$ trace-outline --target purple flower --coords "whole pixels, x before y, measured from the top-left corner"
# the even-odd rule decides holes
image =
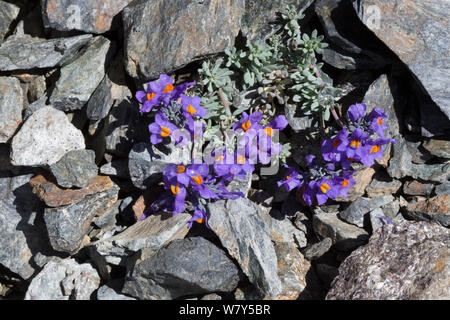
[[[364,117],[365,115],[366,109],[366,105],[364,104],[356,104],[350,106],[347,113],[349,120],[355,122]]]
[[[153,92],[150,87],[150,85],[149,84],[146,91],[138,91],[136,94],[136,99],[143,105],[140,110],[140,112],[150,112],[154,106],[160,105],[161,101],[161,94],[158,92]]]
[[[173,79],[167,75],[163,74],[161,74],[158,80],[149,83],[149,87],[151,91],[159,95],[160,97],[160,101],[164,103],[167,106],[172,98],[172,93],[174,90]]]
[[[330,179],[323,178],[318,181],[310,181],[306,186],[302,196],[304,200],[308,205],[312,205],[315,199],[318,205],[324,204],[329,198],[334,199],[339,195],[339,190],[337,185]]]
[[[191,228],[193,223],[196,222],[202,224],[200,223],[205,223],[206,226],[208,226],[208,222],[207,224],[208,218],[206,212],[198,208],[195,208],[193,215],[193,217],[188,222],[188,227]]]
[[[192,187],[192,191],[200,196],[205,199],[217,199],[218,197],[216,193],[207,186],[213,179],[209,174],[209,164],[200,164],[198,165],[189,165],[186,171],[188,175],[191,179],[190,184]]]
[[[369,135],[359,128],[357,128],[352,134],[349,139],[349,142],[346,151],[346,157],[349,158],[345,160],[353,160],[360,161],[362,156],[363,156],[363,147],[365,140],[369,138]]]
[[[347,197],[349,188],[355,185],[357,183],[356,182],[353,178],[353,171],[344,171],[340,176],[336,176],[333,180],[333,182],[338,188],[339,196],[343,197]]]
[[[185,202],[186,194],[186,189],[178,184],[175,184],[170,186],[170,190],[174,197],[173,206],[172,204],[171,211],[172,211],[174,215],[182,212],[186,210]]]
[[[191,97],[189,97],[183,94],[181,94],[181,102],[182,110],[185,115],[202,117],[206,116],[207,112],[205,108],[200,106],[201,100],[201,98],[197,96]]]
[[[387,117],[384,111],[379,109],[374,108],[368,116],[367,115],[367,120],[370,124],[369,129],[370,131],[378,134],[381,138],[385,138],[384,133],[384,131],[388,128],[384,120],[384,119],[388,118]]]
[[[340,130],[336,136],[332,139],[326,139],[322,141],[321,149],[324,160],[334,162],[340,162],[343,156],[343,152],[347,149],[348,141],[348,134],[349,134],[348,130],[344,128],[344,129]]]
[[[303,183],[303,178],[298,171],[293,168],[294,167],[289,167],[288,165],[284,165],[284,167],[288,169],[287,174],[286,172],[285,180],[279,181],[277,183],[278,187],[284,186],[285,188],[288,192],[292,190],[297,187],[301,186]]]
[[[361,163],[368,167],[370,167],[375,164],[374,163],[375,158],[376,159],[380,159],[382,158],[384,154],[383,145],[396,142],[392,139],[378,139],[376,140],[371,140],[367,141],[365,145],[362,149]]]
[[[233,130],[237,130],[241,129],[245,132],[246,132],[251,129],[255,131],[256,132],[261,128],[260,123],[260,122],[262,118],[262,113],[259,111],[257,111],[249,115],[245,112],[242,113],[242,116],[239,122],[234,124],[233,126]]]
[[[189,87],[197,85],[196,84],[195,80],[194,82],[189,82],[181,84],[175,87],[171,93],[170,98],[172,100],[177,100]]]
[[[155,122],[149,125],[149,130],[152,134],[151,135],[150,140],[152,144],[157,144],[163,141],[163,139],[168,137],[172,135],[174,131],[178,129],[175,125],[166,120],[164,117],[159,114],[156,114],[155,118]],[[177,143],[179,142],[178,140]]]
[[[164,169],[163,174],[164,181],[166,186],[169,185],[176,183],[180,184],[186,187],[189,186],[190,180],[190,178],[186,172],[186,166],[182,164],[177,165],[173,164],[170,164]]]

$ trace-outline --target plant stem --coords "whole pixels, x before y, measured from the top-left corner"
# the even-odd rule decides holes
[[[346,128],[346,127],[339,117],[334,108],[335,107],[331,107],[331,113],[336,121],[342,128]]]

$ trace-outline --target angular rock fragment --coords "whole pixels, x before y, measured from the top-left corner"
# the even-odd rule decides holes
[[[433,221],[437,222],[443,226],[448,227],[450,226],[450,196],[446,195],[438,195],[438,196],[422,201],[414,202],[409,204],[406,209],[407,215],[412,218],[416,220],[423,221]]]
[[[20,10],[20,8],[14,4],[3,1],[0,1],[0,44],[8,32],[13,21],[18,17]]]
[[[91,180],[97,176],[98,170],[95,161],[95,153],[91,150],[73,150],[64,155],[59,161],[50,166],[50,171],[56,179],[57,184],[65,188],[70,188],[74,187],[82,188],[86,186]]]
[[[355,172],[353,176],[356,183],[355,185],[349,188],[348,192],[348,196],[344,198],[339,196],[335,199],[338,201],[343,202],[352,202],[364,195],[365,191],[371,182],[375,173],[375,169],[366,167],[362,167]]]
[[[266,296],[273,297],[279,295],[282,289],[280,280],[277,273],[277,257],[269,235],[265,229],[265,225],[259,217],[257,211],[260,209],[252,202],[245,198],[241,198],[234,200],[223,200],[214,202],[208,205],[208,209],[210,213],[208,224],[221,241],[222,245],[226,248],[231,256],[238,261],[241,268],[248,277],[251,282]]]
[[[400,181],[391,178],[385,174],[381,175],[375,175],[374,178],[366,190],[368,196],[372,198],[378,198],[387,195],[391,195],[396,193],[402,187],[402,183]]]
[[[323,240],[308,247],[305,249],[304,254],[305,258],[311,261],[311,260],[315,260],[319,258],[325,254],[331,247],[333,243],[331,238],[327,238],[329,237],[323,239]]]
[[[101,36],[93,38],[88,42],[83,50],[75,60],[61,68],[61,74],[49,99],[50,103],[57,109],[65,111],[71,111],[81,109],[89,100],[91,96],[105,75],[105,71],[110,59],[108,54],[111,49],[111,41]]]
[[[38,68],[50,68],[58,66],[62,66],[71,60],[80,49],[87,44],[92,37],[91,35],[83,35],[65,38],[49,39],[45,39],[35,38],[28,35],[20,35],[10,37],[0,45],[0,71],[22,70],[26,70]]]
[[[450,254],[448,244],[450,240],[450,231],[434,223],[406,221],[388,225],[377,230],[372,236],[368,244],[354,251],[339,267],[339,275],[335,278],[327,295],[326,300],[428,300],[439,299],[446,300],[450,299]]]
[[[349,223],[356,225],[360,227],[364,227],[366,221],[368,222],[370,212],[382,206],[394,201],[394,197],[392,195],[388,195],[380,198],[359,198],[348,206],[345,210],[339,213],[339,217],[343,220]]]
[[[112,188],[92,195],[87,196],[82,200],[74,204],[56,208],[45,208],[44,217],[48,232],[50,242],[53,248],[58,251],[66,252],[72,255],[79,251],[86,243],[85,237],[89,231],[90,225],[96,215],[101,215],[114,205],[117,200],[119,189],[116,185]]]
[[[105,164],[104,165],[100,167],[100,173],[104,175],[112,176],[116,176],[120,178],[122,178],[129,179],[130,177],[128,166],[128,160],[124,160],[120,159],[121,160],[114,160]]]
[[[435,191],[436,195],[449,195],[450,197],[450,182],[446,182],[437,186],[436,185]]]
[[[69,122],[69,120],[63,112],[50,107],[44,107],[34,112],[25,122],[19,131],[14,137],[11,144],[11,156],[12,164],[18,166],[41,166],[50,165],[58,161],[63,155],[72,150],[85,149],[85,144],[83,134]]]
[[[144,0],[131,2],[123,11],[123,15],[125,39],[125,64],[127,72],[132,78],[143,80],[150,80],[156,78],[162,73],[168,73],[204,56],[220,52],[232,47],[241,25],[241,18],[244,12],[245,0],[228,1],[214,0],[200,2],[191,0],[176,0],[169,2],[161,0],[148,1]]]
[[[0,143],[5,143],[11,138],[22,121],[23,98],[24,100],[23,92],[18,79],[11,77],[0,77]]]
[[[182,296],[218,292],[232,292],[237,286],[239,280],[238,269],[225,253],[208,240],[200,237],[194,237],[181,240],[175,240],[152,256],[137,263],[127,276],[122,292],[140,299],[174,299]]]
[[[40,272],[31,282],[25,296],[25,300],[90,300],[91,294],[100,286],[100,278],[97,272],[91,265],[86,263],[80,265],[73,259],[64,260],[58,258],[54,258],[48,262]]]
[[[423,143],[422,146],[431,154],[438,157],[446,159],[450,159],[450,141],[446,140],[434,139],[430,139]]]
[[[114,19],[122,10],[126,6],[133,0],[104,0],[100,1],[96,0],[41,0],[43,22],[45,27],[61,31],[68,31],[77,30],[89,33],[101,34],[110,30]]]
[[[119,292],[120,292],[119,286],[121,289],[123,285],[122,281],[113,280],[113,281],[107,283],[100,287],[97,291],[97,300],[135,300],[137,299],[118,293]]]
[[[409,195],[430,196],[432,193],[434,189],[434,184],[428,184],[420,183],[419,181],[415,180],[414,181],[410,181],[405,183],[403,186],[403,193],[407,195]]]

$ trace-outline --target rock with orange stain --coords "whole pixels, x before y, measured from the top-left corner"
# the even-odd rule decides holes
[[[245,6],[245,0],[224,1],[220,0],[201,1],[187,0],[175,0],[171,1],[159,0],[149,1],[134,1],[123,10],[123,17],[125,33],[125,64],[127,72],[133,78],[143,80],[150,80],[157,77],[162,73],[167,73],[180,68],[193,61],[208,55],[218,53],[232,47],[241,25],[241,18],[244,12]]]
[[[11,138],[22,121],[23,97],[23,92],[18,79],[11,77],[0,77],[0,143],[5,143]]]
[[[89,33],[101,34],[110,30],[113,24],[113,20],[117,17],[125,6],[129,4],[132,0],[41,0],[42,16],[45,27],[61,31],[66,31],[77,30]]]
[[[448,245],[450,241],[450,230],[435,223],[405,221],[382,226],[371,237],[368,244],[352,252],[339,267],[339,273],[332,283],[326,299],[331,300],[434,300],[439,299],[446,300],[450,299],[450,250]]]
[[[422,201],[414,202],[409,204],[406,209],[408,216],[416,220],[423,221],[434,221],[446,227],[450,226],[450,195],[438,195],[438,196]]]

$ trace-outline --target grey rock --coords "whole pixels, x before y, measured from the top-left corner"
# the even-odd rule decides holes
[[[67,31],[78,30],[83,32],[100,34],[109,31],[113,25],[113,20],[122,10],[126,6],[133,0],[104,0],[100,1],[94,0],[60,0],[56,6],[54,0],[41,0],[42,16],[44,27],[61,31]]]
[[[313,244],[305,249],[304,254],[305,258],[311,261],[314,260],[318,259],[324,255],[331,248],[332,244],[333,244],[332,239],[327,237],[320,241],[320,242]]]
[[[56,162],[69,151],[81,149],[85,148],[84,138],[82,133],[70,123],[67,117],[63,112],[50,107],[44,107],[34,112],[25,122],[19,131],[12,140],[11,147],[11,156],[12,164],[18,166],[38,166],[51,165]]]
[[[28,95],[27,93],[28,102],[33,103],[38,100],[47,97],[44,97],[47,91],[46,78],[45,76],[41,75],[33,78],[28,84]]]
[[[251,173],[247,173],[246,178],[242,179],[236,177],[231,181],[227,187],[227,190],[231,192],[241,192],[243,193],[245,197],[247,197],[252,183],[252,175]]]
[[[108,54],[111,49],[111,42],[102,36],[98,36],[91,39],[86,45],[82,52],[70,63],[61,68],[61,74],[49,99],[50,103],[56,108],[65,111],[71,111],[81,109],[89,100],[91,96],[105,75],[105,70],[109,62],[109,58]]]
[[[300,131],[312,128],[317,128],[318,123],[314,119],[314,118],[310,116],[306,116],[299,112],[299,108],[295,105],[290,104],[286,104],[284,109],[286,118],[287,119],[289,124],[294,131]]]
[[[16,35],[8,38],[5,42],[0,45],[0,71],[23,70],[49,68],[58,66],[62,66],[71,60],[80,49],[87,44],[92,37],[91,35],[83,35],[65,38],[50,39],[50,40],[32,37],[28,35]]]
[[[269,234],[273,242],[281,242],[292,243],[299,248],[302,248],[306,246],[307,242],[306,236],[304,232],[296,228],[292,222],[288,218],[284,216],[279,212],[269,208],[259,206],[259,210],[256,212],[265,225],[265,229]]]
[[[19,275],[22,279],[29,279],[35,272],[35,267],[32,261],[32,257],[39,252],[45,254],[49,252],[50,246],[47,239],[45,227],[41,219],[43,209],[38,198],[32,192],[31,186],[28,183],[33,174],[20,174],[11,178],[7,172],[1,170],[0,178],[0,264],[12,272]]]
[[[208,209],[210,213],[208,224],[214,232],[219,238],[222,244],[228,251],[230,255],[236,259],[242,269],[249,279],[264,295],[272,297],[281,294],[281,282],[277,274],[277,260],[275,251],[270,238],[265,228],[264,222],[259,218],[258,211],[259,207],[246,198],[240,198],[235,200],[225,200],[217,201],[208,205]]]
[[[449,251],[450,231],[434,223],[404,221],[384,226],[375,232],[367,245],[352,252],[339,267],[339,275],[335,278],[325,299],[332,300],[432,300],[437,299],[448,300],[450,296],[450,270]]]
[[[360,227],[364,227],[366,221],[368,223],[369,213],[375,209],[394,201],[394,197],[392,195],[388,195],[380,198],[373,198],[375,199],[361,197],[352,203],[343,211],[339,213],[339,217],[347,222],[355,225]]]
[[[410,181],[406,182],[403,186],[403,193],[407,195],[409,195],[430,196],[432,193],[434,189],[434,184],[420,183],[419,181],[415,180],[414,181]]]
[[[74,254],[80,250],[86,243],[85,236],[88,234],[90,225],[96,215],[100,215],[104,212],[117,201],[119,187],[115,186],[108,190],[87,196],[82,201],[72,204],[56,208],[45,208],[44,217],[48,232],[49,239],[52,246],[55,250]]]
[[[372,232],[374,232],[378,229],[382,227],[383,225],[388,224],[388,221],[386,221],[386,215],[385,217],[383,210],[380,208],[378,208],[370,212],[370,221],[372,229]]]
[[[450,59],[447,54],[449,47],[448,43],[449,31],[446,21],[446,14],[450,9],[450,2],[443,0],[434,0],[425,2],[418,0],[405,0],[400,7],[397,1],[391,0],[366,0],[361,2],[356,9],[361,21],[401,59],[420,81],[424,88],[441,110],[440,117],[447,117],[447,128],[450,127],[450,110],[448,103],[450,96],[446,88],[450,82]],[[381,19],[379,24],[373,23],[371,17],[371,6],[378,8],[378,13]]]
[[[239,31],[245,4],[244,0],[227,1],[213,0],[200,2],[191,0],[175,0],[169,3],[162,0],[149,1],[145,0],[139,0],[131,3],[123,10],[123,15],[125,39],[125,65],[128,74],[135,79],[148,80],[156,78],[162,73],[168,73],[204,56],[221,52],[234,45],[234,40]]]
[[[396,201],[390,202],[382,206],[381,205],[381,210],[382,210],[384,215],[388,218],[392,220],[396,219],[395,218],[398,214],[400,210],[400,201],[398,200],[394,200]]]
[[[390,178],[389,176],[385,175],[376,174],[373,179],[369,186],[368,186],[366,190],[368,197],[374,198],[395,194],[402,187],[402,183],[398,180]]]
[[[118,159],[120,160],[114,160],[105,164],[104,165],[100,167],[100,173],[104,175],[112,176],[116,176],[120,178],[124,178],[129,179],[130,177],[128,166],[128,160]]]
[[[429,153],[437,157],[443,158],[446,159],[450,159],[450,141],[446,140],[434,139],[430,139],[425,142],[422,145]]]
[[[121,280],[113,280],[100,287],[97,291],[97,300],[136,300],[136,299],[119,293],[121,288],[122,288],[123,284]]]
[[[319,235],[324,238],[328,237],[332,239],[333,244],[335,244],[337,249],[344,251],[352,250],[366,243],[369,237],[367,232],[363,229],[353,225],[344,222],[339,219],[336,214],[330,213],[326,213],[320,210],[316,210],[313,216],[313,227],[315,232]]]
[[[405,211],[406,211],[407,216],[415,220],[422,221],[433,221],[438,223],[446,227],[450,227],[450,197],[447,195],[439,195],[432,198],[412,202],[408,204]]]
[[[239,280],[238,269],[225,253],[208,240],[198,237],[172,241],[168,246],[159,250],[155,255],[136,264],[131,272],[127,275],[122,292],[143,300],[152,297],[158,299],[174,299],[186,295],[201,294],[217,292],[232,292],[237,286]]]
[[[64,260],[62,259],[56,259],[48,262],[40,272],[31,282],[25,296],[25,300],[90,300],[90,295],[100,286],[100,278],[96,270],[89,263],[79,264],[73,259]]]
[[[18,79],[11,77],[0,77],[0,116],[1,120],[0,125],[0,143],[5,143],[11,138],[22,121],[23,98],[24,100],[23,92]]]
[[[34,112],[47,106],[46,101],[48,99],[44,96],[30,104],[24,108],[23,113],[23,120],[25,120],[29,118]]]
[[[95,217],[93,221],[94,224],[99,228],[104,229],[108,229],[111,227],[116,227],[116,218],[119,213],[119,210],[120,202],[117,202],[105,212],[99,216]]]
[[[446,182],[437,186],[436,185],[435,191],[436,195],[450,195],[450,182]]]
[[[190,151],[188,147],[176,147],[170,148],[170,146],[163,146],[158,148],[150,144],[142,142],[135,145],[133,147],[129,154],[129,160],[128,164],[130,176],[132,181],[135,186],[141,189],[145,189],[149,186],[161,179],[163,170],[171,163],[178,163],[188,164],[190,161]]]
[[[274,23],[277,19],[277,12],[285,13],[286,6],[291,5],[295,6],[298,12],[302,12],[312,4],[313,0],[247,0],[245,3],[245,12],[242,21],[241,31],[243,35],[252,41],[265,39],[277,31],[281,27]]]
[[[213,293],[211,294],[209,294],[204,296],[199,300],[222,300],[222,297],[220,295]]]
[[[18,16],[20,11],[19,7],[13,4],[4,1],[0,1],[0,44],[9,30],[12,23]]]
[[[187,222],[193,217],[190,214],[182,213],[172,217],[169,213],[161,213],[163,214],[152,215],[143,221],[139,221],[124,231],[114,236],[110,237],[91,243],[91,249],[101,256],[108,263],[115,265],[126,265],[127,259],[129,257],[141,249],[145,248],[154,253],[171,241],[177,239],[182,239],[188,232]]]
[[[50,171],[56,179],[58,184],[63,187],[68,188],[76,187],[81,188],[85,187],[91,180],[97,176],[98,170],[95,161],[95,153],[91,150],[72,150],[67,153],[57,162],[50,166]]]

